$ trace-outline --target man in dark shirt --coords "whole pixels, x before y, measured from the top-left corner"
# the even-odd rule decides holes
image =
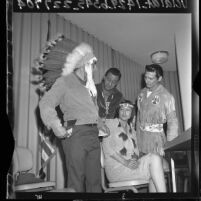
[[[123,98],[123,96],[121,92],[116,88],[121,78],[121,72],[116,68],[111,68],[107,70],[101,83],[97,84],[96,83],[97,93],[97,102],[99,109],[99,116],[103,119],[110,119],[114,118],[116,110],[116,109]]]

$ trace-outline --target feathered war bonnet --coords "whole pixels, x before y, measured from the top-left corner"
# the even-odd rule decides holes
[[[91,95],[96,96],[96,91],[95,86],[92,77],[92,66],[97,60],[93,53],[91,46],[85,43],[80,43],[79,45],[72,41],[66,38],[62,35],[58,35],[54,40],[48,41],[39,58],[36,58],[34,67],[32,69],[32,74],[35,75],[36,80],[32,81],[33,84],[39,84],[38,92],[43,95],[45,91],[48,91],[54,83],[58,77],[62,76],[66,76],[72,73],[75,69],[79,68],[84,67],[87,74],[87,82],[86,86],[89,90]]]

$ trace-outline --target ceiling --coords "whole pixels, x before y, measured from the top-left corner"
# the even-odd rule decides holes
[[[70,21],[83,29],[87,32],[93,35],[100,40],[105,42],[112,48],[122,53],[136,62],[144,66],[151,63],[150,54],[155,51],[161,50],[165,50],[169,52],[169,57],[167,62],[162,65],[163,69],[168,71],[172,71],[176,70],[175,49],[174,36],[178,37],[182,37],[182,33],[191,29],[190,24],[190,14],[165,14],[147,13],[149,14],[142,13],[138,14],[134,13],[60,13],[64,18]]]

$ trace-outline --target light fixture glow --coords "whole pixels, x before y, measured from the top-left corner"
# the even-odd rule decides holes
[[[160,64],[164,63],[168,61],[168,57],[169,55],[168,51],[157,51],[151,54],[151,58],[152,62],[156,64]]]

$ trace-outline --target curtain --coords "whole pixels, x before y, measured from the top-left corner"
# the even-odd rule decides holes
[[[142,86],[141,85],[141,79],[144,68],[139,64],[138,64],[125,56],[119,52],[115,50],[113,50],[113,67],[114,67],[118,68],[121,72],[122,76],[118,87],[119,89],[123,94],[125,98],[130,100],[133,102],[135,102],[138,94]]]
[[[38,57],[43,45],[46,41],[47,29],[47,24],[48,14],[38,14],[14,13],[13,16],[13,63],[14,85],[13,89],[14,93],[14,107],[15,113],[14,120],[15,123],[14,128],[14,135],[16,143],[16,146],[23,146],[27,147],[31,149],[33,153],[34,165],[33,169],[34,173],[39,168],[40,160],[38,149],[39,149],[38,138],[38,130],[36,116],[36,110],[38,103],[39,98],[35,91],[36,87],[31,84],[31,68],[33,65],[33,60]]]
[[[106,70],[111,67],[115,67],[119,68],[122,74],[122,78],[118,87],[122,92],[126,98],[135,102],[137,95],[142,87],[141,83],[141,79],[144,68],[121,53],[113,49],[102,41],[58,15],[53,13],[13,13],[13,86],[14,108],[14,132],[13,134],[16,142],[15,146],[21,146],[28,147],[33,152],[34,166],[32,170],[33,173],[38,173],[41,166],[40,160],[41,158],[38,122],[39,111],[37,110],[39,98],[36,92],[36,86],[31,83],[32,78],[31,69],[34,64],[34,59],[38,57],[45,44],[47,38],[48,24],[48,19],[51,24],[49,28],[50,39],[61,33],[73,41],[78,42],[84,41],[88,43],[93,47],[95,55],[98,59],[97,65],[98,69],[95,76],[95,81],[96,83],[100,82]],[[51,159],[50,163],[46,169],[47,178],[56,182],[56,188],[64,188],[66,184],[61,152],[59,151],[59,147],[57,147],[57,154]],[[176,108],[181,116],[181,105],[179,95],[178,78],[176,72],[165,72],[165,85],[176,98]]]

